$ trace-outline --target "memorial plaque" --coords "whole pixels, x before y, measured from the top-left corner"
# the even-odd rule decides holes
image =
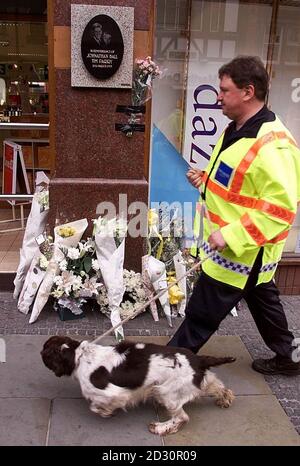
[[[134,8],[128,7],[118,7],[87,5],[73,5],[71,7],[71,49],[72,53],[71,68],[71,82],[72,86],[84,87],[99,87],[132,88],[133,53]]]
[[[119,27],[114,19],[106,15],[97,15],[88,23],[84,30],[81,43],[81,52],[83,61],[85,66],[91,75],[100,79],[107,79],[114,75],[121,65],[124,53],[124,44],[122,35]]]

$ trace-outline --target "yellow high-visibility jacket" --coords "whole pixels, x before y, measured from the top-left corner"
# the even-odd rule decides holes
[[[267,122],[261,125],[256,138],[241,138],[219,154],[224,135],[219,139],[203,177],[203,187],[206,183],[206,206],[214,230],[220,230],[228,246],[221,252],[216,252],[215,256],[205,261],[202,266],[204,272],[213,278],[227,284],[243,289],[260,248],[264,248],[262,263],[257,284],[270,281],[274,275],[278,263],[281,257],[285,241],[295,217],[300,196],[300,151],[290,133],[276,116],[275,121]],[[204,238],[203,246],[200,250],[200,257],[204,258],[211,250],[208,243],[210,232],[208,220],[204,218]],[[200,211],[198,203],[195,219],[195,238],[199,233]],[[208,179],[209,174],[217,156],[217,161]],[[196,253],[193,247],[191,253]]]

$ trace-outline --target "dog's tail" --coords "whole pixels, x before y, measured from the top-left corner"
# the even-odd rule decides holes
[[[214,366],[217,366],[228,363],[232,363],[236,361],[236,358],[232,357],[217,357],[201,355],[202,356],[198,356],[199,363],[200,368],[204,370]]]

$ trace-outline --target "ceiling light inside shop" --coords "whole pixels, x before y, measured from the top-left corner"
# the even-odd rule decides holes
[[[46,83],[44,82],[30,82],[27,84],[31,85],[38,86],[42,87],[45,86]]]

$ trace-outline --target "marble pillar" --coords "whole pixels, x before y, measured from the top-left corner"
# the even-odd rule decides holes
[[[91,220],[97,217],[96,212],[97,204],[108,200],[118,207],[119,203],[119,194],[127,194],[128,204],[137,201],[147,203],[148,194],[147,169],[145,162],[145,147],[149,145],[145,133],[135,133],[131,139],[115,129],[115,123],[125,122],[125,115],[116,113],[116,105],[127,105],[131,103],[131,89],[85,88],[71,88],[71,31],[70,27],[71,17],[71,4],[126,6],[134,7],[134,18],[135,55],[145,57],[150,54],[150,21],[152,2],[148,0],[120,0],[116,1],[96,0],[49,0],[48,6],[49,42],[50,146],[54,159],[55,167],[50,186],[51,223],[58,217],[60,223],[86,217]],[[144,252],[144,238],[130,238],[126,239],[126,252],[125,267],[138,271],[141,267],[141,257]]]

